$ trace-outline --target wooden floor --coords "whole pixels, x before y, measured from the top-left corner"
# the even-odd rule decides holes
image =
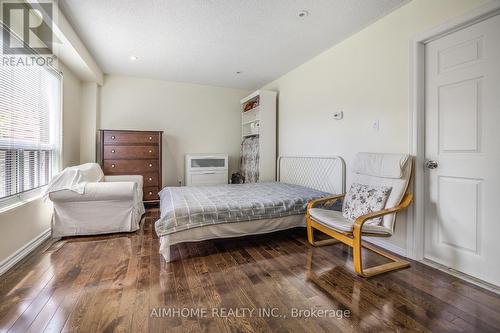
[[[158,210],[149,210],[140,231],[130,234],[66,239],[40,249],[1,278],[0,291],[0,331],[58,332],[62,331],[97,332],[288,332],[380,331],[491,332],[500,331],[500,296],[418,263],[412,263],[411,268],[366,280],[356,276],[351,269],[351,254],[347,247],[339,244],[313,250],[307,243],[304,228],[260,236],[186,244],[174,248],[174,255],[182,259],[167,265],[158,254],[159,244],[152,223],[158,216]],[[379,263],[381,259],[366,253],[367,265]],[[311,257],[314,264],[310,270],[307,264]],[[322,314],[309,309],[329,310]],[[296,317],[300,310],[303,317]]]

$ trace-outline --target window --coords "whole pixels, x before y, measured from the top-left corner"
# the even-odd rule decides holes
[[[5,206],[21,199],[23,194],[47,184],[57,168],[59,157],[61,98],[61,75],[51,68],[34,65],[29,66],[25,65],[10,66],[0,65],[0,207]]]

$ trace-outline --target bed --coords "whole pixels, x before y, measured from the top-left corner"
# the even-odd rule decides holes
[[[211,239],[252,235],[273,232],[301,226],[305,226],[305,212],[308,201],[326,196],[345,192],[345,163],[339,156],[315,156],[311,157],[293,156],[283,156],[278,159],[278,181],[248,184],[237,184],[185,187],[165,187],[160,193],[160,205],[161,217],[155,224],[156,232],[160,239],[160,252],[168,263],[172,260],[170,247],[178,243],[201,241]]]

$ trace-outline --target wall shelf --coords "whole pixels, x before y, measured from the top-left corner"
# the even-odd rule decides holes
[[[261,105],[257,106],[251,109],[246,111],[241,111],[246,114],[246,113],[257,112],[260,110],[260,106]]]
[[[247,125],[253,123],[259,122],[261,120],[259,119],[254,119],[254,120],[243,122],[242,125]]]

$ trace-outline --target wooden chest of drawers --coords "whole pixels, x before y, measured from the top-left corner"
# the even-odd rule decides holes
[[[147,203],[155,203],[159,202],[159,198],[158,193],[161,189],[162,181],[162,167],[161,163],[162,157],[162,131],[141,131],[119,130],[100,130],[100,164],[105,175],[143,175],[143,200]]]

